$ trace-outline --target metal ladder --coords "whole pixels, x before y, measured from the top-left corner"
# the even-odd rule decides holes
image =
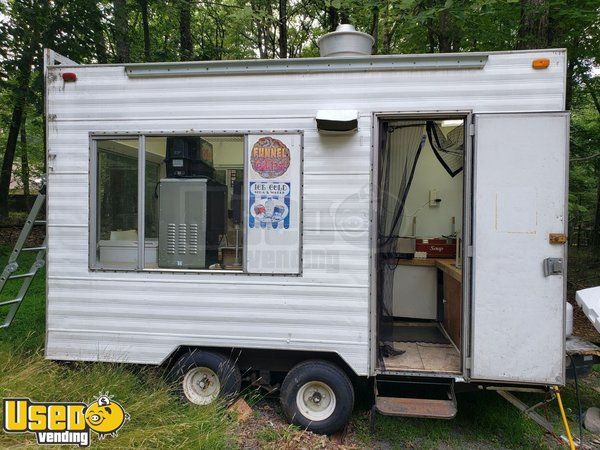
[[[46,199],[46,188],[44,183],[41,188],[32,208],[22,229],[18,239],[9,257],[8,262],[0,276],[0,296],[7,284],[12,280],[21,280],[22,283],[17,295],[14,299],[4,301],[0,301],[0,308],[8,307],[8,311],[5,316],[0,328],[5,328],[9,327],[23,300],[38,270],[45,265],[46,249],[46,237],[40,247],[23,247],[26,241],[35,225],[45,225],[46,221],[36,219],[43,207]],[[21,252],[37,252],[36,259],[26,273],[19,274],[15,274],[19,268],[18,259]]]

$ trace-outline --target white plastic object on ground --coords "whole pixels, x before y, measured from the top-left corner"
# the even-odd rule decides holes
[[[599,333],[600,331],[600,286],[576,291],[576,299],[577,303],[582,309],[584,313],[594,326]]]
[[[573,306],[568,302],[566,302],[566,311],[565,332],[565,336],[568,337],[572,335],[573,333]]]

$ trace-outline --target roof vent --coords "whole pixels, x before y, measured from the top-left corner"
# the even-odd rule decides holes
[[[348,24],[340,24],[335,31],[322,36],[317,42],[320,52],[320,57],[343,57],[371,55],[374,42],[373,37],[368,34],[356,31],[355,26]]]

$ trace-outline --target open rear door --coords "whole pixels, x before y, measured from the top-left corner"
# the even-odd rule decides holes
[[[471,379],[546,384],[561,384],[564,379],[564,320],[566,275],[560,268],[565,262],[565,244],[558,243],[566,229],[567,162],[569,113],[516,113],[512,114],[481,114],[475,116],[473,234],[471,361]]]

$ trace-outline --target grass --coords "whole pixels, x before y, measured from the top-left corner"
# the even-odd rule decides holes
[[[316,448],[335,447],[335,443],[285,424],[276,402],[266,402],[254,390],[245,390],[245,397],[256,412],[246,425],[237,425],[234,417],[218,406],[200,408],[184,404],[173,395],[172,388],[164,382],[159,369],[137,365],[96,363],[59,364],[43,358],[45,302],[44,274],[42,269],[35,278],[27,297],[10,328],[0,331],[0,397],[23,396],[36,401],[90,401],[100,392],[110,392],[125,408],[131,416],[117,438],[106,438],[104,442],[92,437],[92,445],[106,447],[179,448],[231,448],[251,442],[262,448]],[[561,448],[557,442],[544,433],[542,429],[493,392],[458,393],[459,413],[454,420],[407,419],[377,416],[375,435],[370,435],[368,407],[364,401],[358,405],[352,417],[346,444],[359,448],[480,449],[521,448]],[[600,373],[597,368],[580,385],[583,408],[600,404]],[[563,390],[565,404],[574,434],[578,436],[574,387],[571,381]],[[34,435],[11,435],[0,432],[0,448],[36,445]],[[564,434],[555,402],[548,407],[549,416],[558,434]],[[4,265],[10,249],[0,246],[0,270]],[[531,405],[541,400],[540,395],[519,395]],[[23,272],[33,260],[34,255],[23,255]],[[1,301],[17,294],[15,288],[2,296]],[[267,417],[260,411],[264,405],[273,412]],[[586,433],[588,443],[592,436]]]
[[[302,430],[297,427],[293,425],[289,425],[286,427],[278,429],[271,427],[265,427],[261,428],[256,431],[256,437],[258,441],[266,444],[281,441],[281,440],[286,441],[290,440],[299,433],[302,433]]]
[[[378,416],[376,422],[376,432],[374,436],[368,433],[368,413],[355,414],[352,423],[359,441],[370,447],[378,447],[385,442],[386,448],[453,449],[473,448],[484,449],[496,449],[500,448],[519,449],[564,448],[530,419],[525,418],[520,412],[497,394],[488,391],[458,394],[458,416],[451,421],[399,418]],[[600,384],[600,376],[593,374],[584,381],[580,380],[580,391],[583,410],[587,407],[600,405],[600,394],[596,389]],[[577,422],[577,405],[573,381],[560,390],[572,432],[575,437],[579,437]],[[558,435],[565,435],[556,401],[552,401],[548,406],[547,411],[548,417]],[[529,405],[533,405],[542,400],[543,396],[536,394],[518,394],[517,396]],[[590,443],[595,437],[584,429],[584,442]],[[539,408],[538,413],[544,415],[544,408]]]
[[[491,392],[477,392],[458,395],[459,411],[455,419],[448,421],[439,420],[398,418],[378,416],[376,422],[376,435],[371,437],[366,427],[366,415],[356,417],[353,422],[357,428],[357,434],[360,441],[370,446],[377,446],[383,442],[392,443],[392,448],[413,448],[426,449],[449,448],[456,449],[469,448],[488,449],[505,448],[534,449],[555,447],[541,428],[530,420],[526,419],[514,408],[496,394]]]
[[[178,448],[202,448],[209,449],[230,448],[236,443],[233,434],[234,420],[219,406],[200,408],[181,403],[172,392],[172,387],[163,382],[159,369],[125,364],[87,363],[60,364],[43,358],[45,289],[43,269],[36,276],[25,301],[9,329],[0,331],[0,397],[27,397],[35,401],[91,401],[100,392],[108,392],[122,404],[131,417],[116,438],[107,438],[102,442],[92,436],[92,445],[105,447]],[[36,445],[34,435],[0,433],[0,448]],[[6,247],[0,247],[0,268],[4,267],[9,251]],[[15,296],[16,292],[15,287],[2,294],[1,301]],[[20,259],[26,268],[33,260],[33,255],[23,255]]]

